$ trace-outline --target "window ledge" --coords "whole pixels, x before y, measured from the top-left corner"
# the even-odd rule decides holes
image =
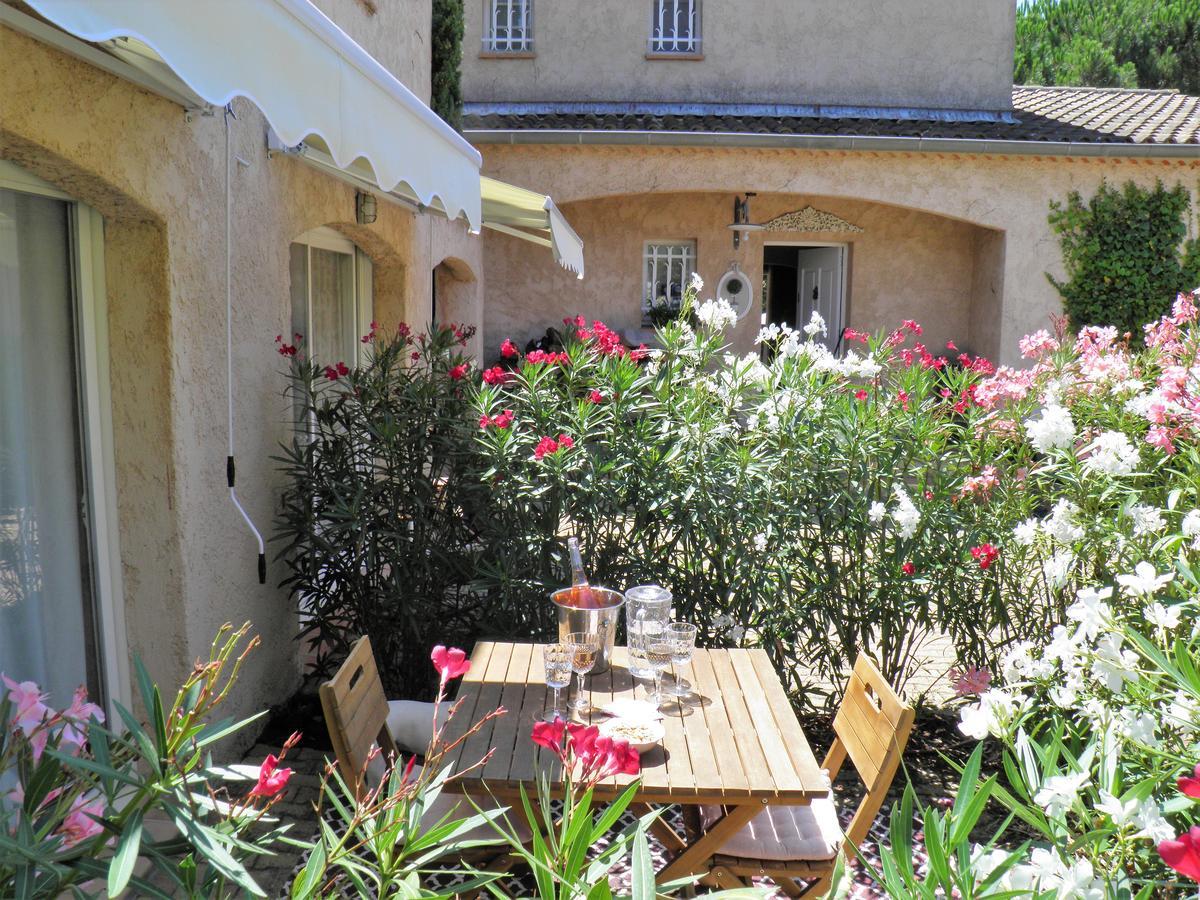
[[[651,61],[703,61],[705,57],[703,53],[683,52],[646,52],[645,59]]]
[[[532,59],[536,58],[536,51],[485,51],[479,53],[478,58],[483,59]]]

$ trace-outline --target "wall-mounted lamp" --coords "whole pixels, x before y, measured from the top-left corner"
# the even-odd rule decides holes
[[[373,194],[361,191],[356,192],[356,220],[358,224],[363,225],[373,224],[377,218],[377,199]]]
[[[733,222],[727,227],[733,231],[733,246],[735,250],[739,249],[743,233],[763,230],[765,226],[759,224],[755,224],[750,221],[750,198],[756,196],[756,192],[746,192],[743,198],[734,197],[734,207]]]

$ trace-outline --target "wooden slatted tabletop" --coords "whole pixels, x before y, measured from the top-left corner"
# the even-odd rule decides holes
[[[661,746],[642,755],[642,787],[636,799],[651,803],[806,804],[828,792],[828,782],[820,770],[779,679],[763,650],[697,650],[691,663],[679,673],[693,682],[693,696],[685,702],[684,714],[668,714],[664,720],[666,735]],[[478,762],[492,749],[486,764],[453,783],[455,789],[476,792],[481,779],[496,796],[511,796],[523,785],[530,791],[541,771],[557,777],[554,755],[535,746],[529,738],[537,715],[548,706],[552,693],[545,685],[541,645],[481,642],[473,652],[471,668],[459,688],[460,711],[448,727],[447,738],[452,741],[488,712],[502,705],[507,711],[461,745],[449,759],[459,772]],[[634,680],[626,668],[625,648],[617,647],[610,671],[585,680],[592,704],[599,708],[613,699],[634,697]],[[600,784],[597,794],[612,796],[634,779],[619,775]]]

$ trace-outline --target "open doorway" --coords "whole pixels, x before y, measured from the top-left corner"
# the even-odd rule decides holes
[[[813,311],[818,312],[827,324],[827,336],[817,336],[833,352],[840,350],[845,323],[845,292],[847,249],[845,244],[769,244],[764,249],[764,324],[788,325],[793,328],[802,328],[810,319]]]

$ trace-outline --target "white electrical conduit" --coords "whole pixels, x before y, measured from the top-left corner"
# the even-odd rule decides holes
[[[257,540],[258,550],[258,575],[260,584],[266,584],[266,562],[264,542],[260,532],[240,502],[235,489],[234,406],[233,393],[233,367],[231,255],[232,251],[231,228],[231,209],[232,201],[231,170],[232,166],[230,117],[236,118],[231,104],[224,109],[225,143],[224,163],[225,167],[225,276],[226,310],[227,400],[228,453],[227,458],[227,479],[230,499]]]

